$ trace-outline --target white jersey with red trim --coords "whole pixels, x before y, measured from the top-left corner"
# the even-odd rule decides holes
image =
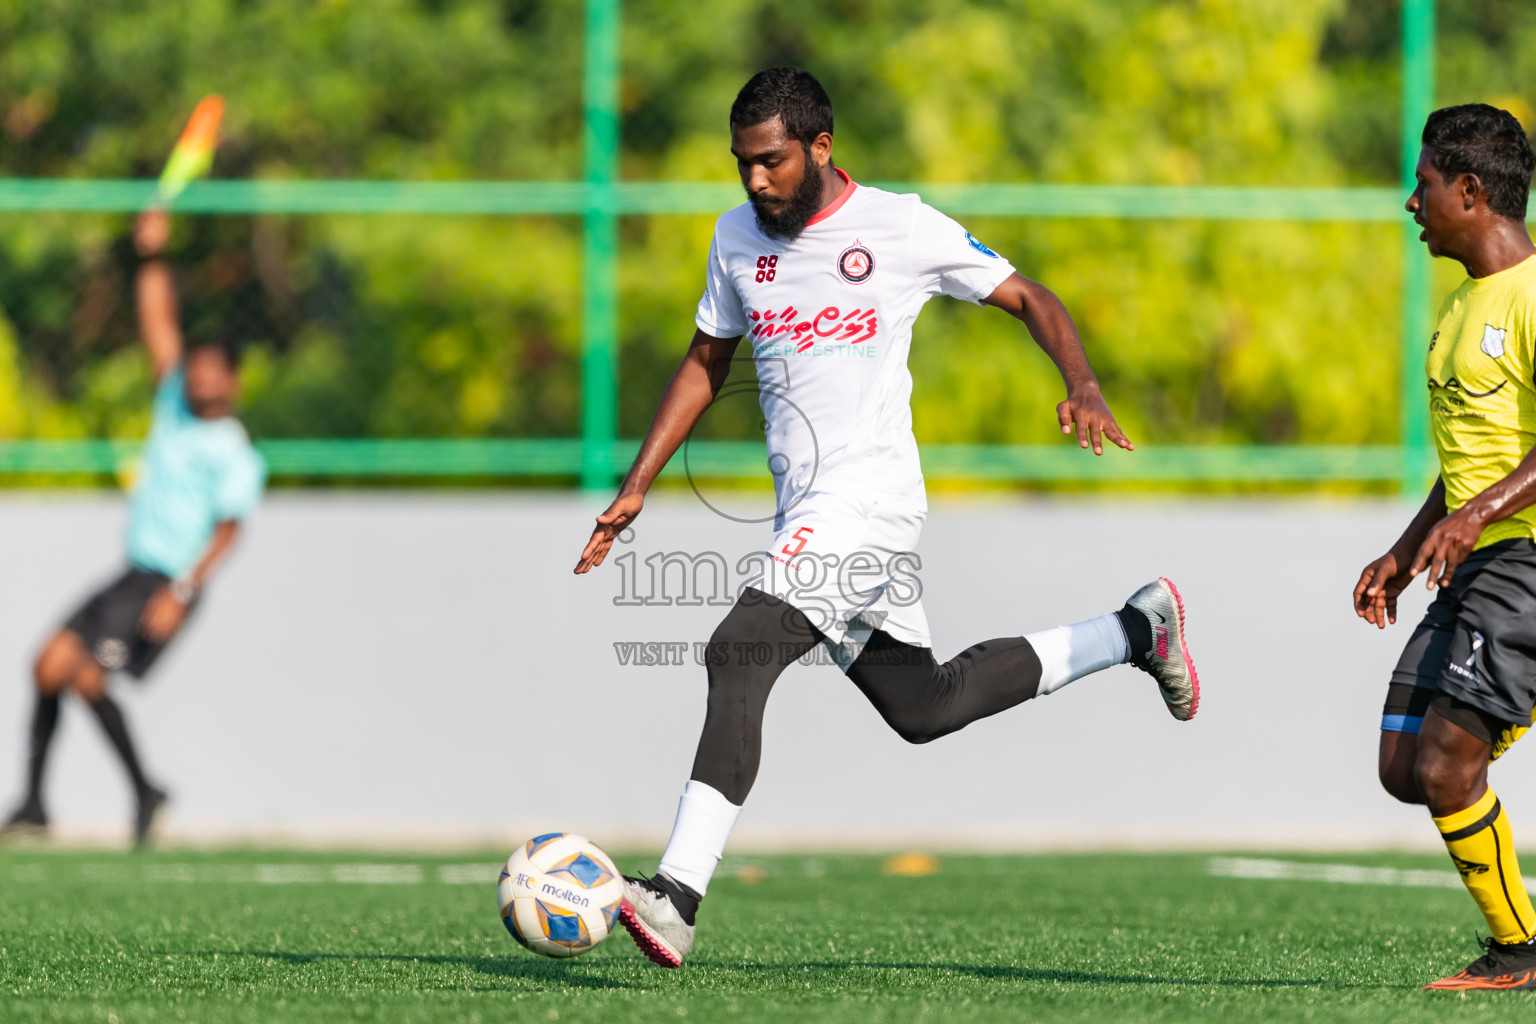
[[[980,303],[1014,272],[1012,266],[953,221],[917,198],[856,185],[841,172],[844,190],[792,242],[768,237],[759,230],[751,204],[736,207],[718,220],[695,322],[702,332],[720,338],[743,336],[751,344],[776,491],[775,535],[754,586],[797,606],[826,637],[836,661],[846,669],[875,627],[910,645],[930,646],[914,551],[927,512],[924,486],[910,412],[912,381],[907,365],[913,323],[928,298],[941,294]]]
[[[846,184],[836,200],[812,219],[801,235],[788,243],[760,232],[750,202],[720,216],[709,255],[705,291],[695,316],[698,329],[717,338],[743,336],[752,346],[767,433],[768,457],[781,515],[814,491],[856,489],[923,502],[923,480],[910,415],[912,380],[907,365],[913,322],[926,301],[939,293],[979,303],[1013,273],[1013,267],[951,219],[909,194],[896,194],[856,184],[839,170]]]

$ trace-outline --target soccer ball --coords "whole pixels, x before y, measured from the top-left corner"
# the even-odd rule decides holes
[[[597,846],[579,835],[556,832],[535,836],[509,857],[498,882],[498,903],[501,919],[515,940],[533,952],[552,958],[574,957],[589,950],[606,938],[618,919],[626,890],[625,882],[610,858]]]

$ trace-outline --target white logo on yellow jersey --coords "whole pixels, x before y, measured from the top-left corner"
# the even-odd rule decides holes
[[[1503,355],[1505,350],[1504,342],[1506,334],[1506,329],[1496,328],[1491,325],[1485,325],[1481,345],[1481,350],[1492,358],[1497,359]]]

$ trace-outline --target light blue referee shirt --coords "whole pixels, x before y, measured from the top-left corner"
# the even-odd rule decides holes
[[[175,580],[188,574],[202,556],[218,523],[245,518],[260,501],[267,468],[237,418],[203,419],[193,414],[185,398],[185,370],[179,365],[160,382],[155,395],[152,424],[130,503],[126,553],[132,567],[159,572]]]

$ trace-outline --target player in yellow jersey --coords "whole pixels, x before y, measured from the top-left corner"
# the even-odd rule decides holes
[[[1397,597],[1414,577],[1427,571],[1427,586],[1440,592],[1415,630],[1391,678],[1381,729],[1379,772],[1383,788],[1403,802],[1427,806],[1459,873],[1486,919],[1491,936],[1483,941],[1485,953],[1462,971],[1425,986],[1431,989],[1536,989],[1536,913],[1521,877],[1508,818],[1487,782],[1488,766],[1530,727],[1536,696],[1536,418],[1536,250],[1524,224],[1535,157],[1523,127],[1509,112],[1476,103],[1438,110],[1425,123],[1414,191],[1407,202],[1431,254],[1460,261],[1470,276],[1443,304],[1425,362],[1432,432],[1442,471],[1425,504],[1392,548],[1364,569],[1354,591],[1356,613],[1381,629],[1396,619]]]

